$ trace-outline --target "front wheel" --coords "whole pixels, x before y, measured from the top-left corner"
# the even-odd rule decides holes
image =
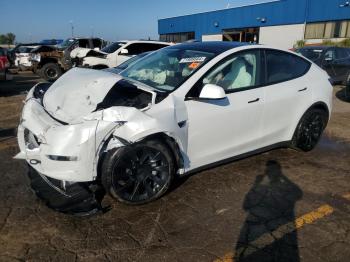
[[[301,150],[306,152],[312,150],[317,144],[326,126],[327,122],[327,115],[325,111],[320,109],[310,109],[304,114],[299,123],[293,137],[292,144],[293,147]]]
[[[168,190],[174,175],[174,167],[172,155],[166,145],[156,140],[150,140],[143,142],[111,150],[107,154],[102,166],[102,172],[101,179],[105,190],[115,198],[122,202],[129,204],[143,204],[156,199],[163,195]]]
[[[44,65],[43,65],[41,69],[40,76],[46,80],[49,81],[54,81],[58,79],[62,74],[62,70],[58,64],[54,63],[48,63]]]

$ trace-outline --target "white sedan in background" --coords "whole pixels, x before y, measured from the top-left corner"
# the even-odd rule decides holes
[[[74,61],[80,61],[75,65],[97,69],[111,68],[116,67],[122,63],[133,57],[142,53],[147,52],[154,51],[172,44],[158,41],[136,40],[133,41],[123,41],[115,42],[107,46],[100,50],[96,50],[85,48],[77,48],[71,52],[71,59]]]
[[[107,192],[120,201],[130,204],[143,204],[162,196],[168,189],[174,178],[217,164],[278,147],[290,147],[305,151],[313,150],[329,120],[332,107],[332,87],[325,72],[310,61],[294,53],[265,46],[226,42],[207,42],[203,43],[189,43],[171,46],[149,54],[117,75],[110,72],[78,68],[72,69],[52,84],[38,84],[29,93],[24,106],[21,122],[18,129],[18,139],[21,152],[16,156],[27,161],[33,189],[50,206],[60,211],[70,213],[91,214],[100,208],[98,190]]]

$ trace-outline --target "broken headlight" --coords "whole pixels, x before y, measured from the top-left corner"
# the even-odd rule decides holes
[[[41,83],[37,84],[34,88],[33,95],[34,98],[39,99],[40,99],[40,103],[42,104],[43,102],[43,98],[46,92],[49,88],[51,85],[51,83]]]
[[[32,53],[30,57],[30,60],[38,62],[42,61],[41,60],[41,55],[40,54]]]

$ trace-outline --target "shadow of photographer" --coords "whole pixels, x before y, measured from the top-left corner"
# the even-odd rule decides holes
[[[276,161],[271,160],[266,163],[266,169],[264,174],[257,177],[254,185],[245,197],[243,208],[248,214],[244,224],[241,229],[240,234],[235,250],[235,256],[234,261],[285,261],[296,262],[300,260],[299,255],[297,235],[294,224],[295,218],[295,214],[294,210],[296,202],[302,198],[302,192],[300,188],[286,177],[283,173],[280,164]]]

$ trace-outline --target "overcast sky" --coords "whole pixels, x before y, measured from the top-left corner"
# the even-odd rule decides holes
[[[12,32],[16,35],[16,41],[21,42],[38,41],[43,39],[60,38],[64,39],[71,35],[71,27],[70,20],[73,23],[75,36],[98,36],[110,41],[125,39],[138,39],[151,37],[153,39],[158,39],[157,20],[162,18],[226,8],[229,3],[231,7],[233,6],[244,5],[259,2],[268,2],[268,0],[97,0],[1,0],[0,30],[0,34]]]

